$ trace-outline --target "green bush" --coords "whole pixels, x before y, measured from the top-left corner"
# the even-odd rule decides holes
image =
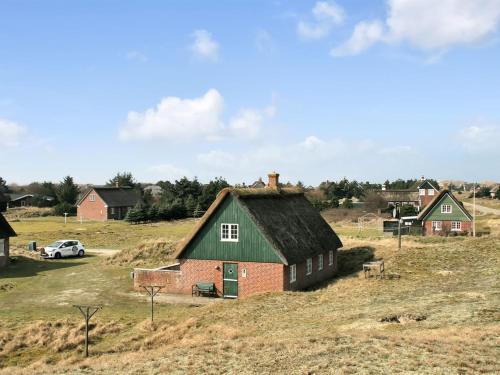
[[[62,202],[64,203],[60,203],[55,206],[54,207],[54,214],[57,216],[64,216],[64,213],[68,213],[69,216],[75,216],[76,214],[76,208],[75,206],[68,203]]]

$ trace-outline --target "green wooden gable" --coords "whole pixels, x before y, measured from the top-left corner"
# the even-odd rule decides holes
[[[418,187],[420,189],[432,189],[440,191],[438,186],[434,187],[428,180],[424,180]]]
[[[467,211],[454,199],[447,193],[442,196],[441,199],[437,200],[433,206],[425,216],[425,220],[440,221],[469,221],[471,220],[465,212]],[[442,213],[441,210],[442,205],[449,205],[453,208],[451,213]]]
[[[187,259],[198,259],[232,261],[240,261],[274,263],[283,263],[277,253],[258,228],[254,221],[250,217],[248,213],[242,206],[230,193],[221,203],[205,224],[196,235],[183,252],[182,258]],[[221,224],[239,224],[239,238],[238,242],[221,242]]]

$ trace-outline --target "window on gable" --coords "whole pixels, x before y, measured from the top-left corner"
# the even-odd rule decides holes
[[[448,204],[443,204],[441,207],[441,213],[452,213],[452,206]]]
[[[320,272],[323,268],[323,254],[319,254],[318,257],[318,269]]]
[[[329,266],[332,266],[334,262],[334,254],[333,250],[330,250],[329,253]]]
[[[94,202],[96,201],[96,195],[94,194],[90,194],[89,197],[89,201]]]
[[[421,196],[425,196],[426,194],[426,189],[419,189],[419,195]]]
[[[434,189],[428,189],[428,195],[430,196],[434,196]]]
[[[233,242],[237,242],[239,238],[239,225],[237,224],[221,224],[221,241]]]
[[[461,222],[459,221],[452,221],[451,226],[451,230],[454,231],[461,231]]]
[[[312,258],[308,258],[306,261],[306,275],[308,275],[312,274],[313,265],[312,264]]]
[[[290,283],[292,283],[296,281],[296,265],[294,264],[290,266]]]

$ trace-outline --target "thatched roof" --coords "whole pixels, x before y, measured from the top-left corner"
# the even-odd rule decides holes
[[[18,236],[2,214],[0,212],[0,238],[5,238],[9,237]]]
[[[439,194],[435,196],[433,200],[418,214],[417,220],[421,221],[425,219],[435,206],[447,195],[451,198],[467,217],[471,220],[473,220],[473,217],[463,205],[463,203],[457,200],[453,194],[447,189],[443,189]]]
[[[180,259],[184,251],[226,197],[230,195],[237,199],[240,204],[273,247],[285,264],[301,263],[306,259],[322,253],[342,247],[342,243],[334,231],[325,221],[320,214],[309,202],[301,191],[297,189],[285,188],[279,190],[267,188],[249,189],[237,189],[225,188],[218,196],[190,236],[181,245],[175,257]]]

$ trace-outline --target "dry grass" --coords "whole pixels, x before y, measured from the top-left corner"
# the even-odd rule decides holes
[[[157,267],[165,264],[171,260],[172,256],[175,251],[177,243],[164,238],[157,238],[143,241],[133,248],[125,249],[106,259],[106,263],[108,264],[132,267],[143,267],[147,266],[152,267]]]
[[[364,239],[353,236],[342,237],[345,247],[339,255],[339,277],[311,291],[267,294],[243,300],[185,309],[176,316],[172,306],[158,312],[156,324],[152,326],[148,321],[129,319],[138,315],[131,311],[121,317],[98,315],[92,337],[101,337],[91,347],[92,358],[80,358],[78,335],[80,326],[62,321],[62,327],[35,322],[22,329],[3,331],[1,338],[10,352],[0,355],[0,361],[5,367],[0,373],[83,374],[131,373],[136,374],[230,373],[259,374],[266,373],[313,374],[363,374],[384,373],[453,374],[498,373],[500,368],[498,360],[500,295],[498,280],[500,257],[500,241],[497,233],[481,238],[404,238],[402,251],[397,251],[395,238]],[[387,272],[401,274],[401,279],[387,280],[364,279],[359,268],[363,262],[372,258],[385,260]],[[387,315],[424,315],[426,320],[407,320],[401,324],[380,322]],[[59,343],[49,350],[44,345],[46,336]],[[97,335],[100,326],[109,328],[110,332]],[[498,219],[490,218],[492,228],[498,228]],[[16,322],[10,322],[9,327],[20,327]],[[24,347],[15,347],[24,342],[29,343]],[[134,309],[131,302],[126,308]]]

